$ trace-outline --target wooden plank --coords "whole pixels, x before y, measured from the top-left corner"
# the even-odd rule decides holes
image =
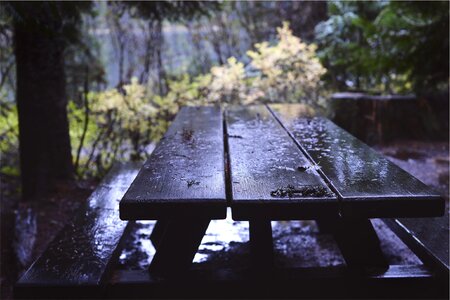
[[[112,261],[120,251],[119,243],[128,223],[120,220],[117,206],[119,201],[137,174],[140,165],[133,164],[117,165],[111,172],[109,176],[99,186],[89,198],[86,206],[81,208],[74,219],[69,222],[50,244],[46,251],[39,257],[17,283],[17,289],[24,294],[27,289],[38,286],[96,286],[104,282]]]
[[[270,109],[290,133],[297,143],[311,159],[320,167],[319,171],[327,180],[338,195],[341,202],[341,207],[343,216],[368,217],[419,217],[438,216],[444,214],[444,199],[437,193],[356,138],[327,119],[320,117],[313,117],[310,113],[300,106],[292,105],[270,105]]]
[[[127,163],[116,163],[107,174],[90,196],[87,202],[87,207],[94,209],[104,209],[102,208],[112,209],[118,211],[119,209],[119,203],[125,192],[130,186],[130,185],[135,178],[143,164],[142,162],[129,162]]]
[[[408,299],[412,298],[443,299],[448,299],[448,280],[444,282],[438,282],[431,272],[423,266],[394,265],[390,267],[385,273],[376,275],[371,274],[365,275],[351,273],[346,267],[275,269],[267,278],[262,278],[246,270],[216,268],[212,269],[194,269],[187,274],[183,274],[178,278],[172,278],[165,280],[144,270],[116,270],[111,281],[106,284],[103,294],[96,296],[84,287],[73,286],[63,287],[49,285],[32,287],[32,294],[27,298],[62,299],[68,299],[79,298],[75,295],[92,295],[85,298],[128,299],[143,298],[147,299],[188,298],[277,298],[301,299],[324,298],[370,298],[397,298]],[[23,294],[15,294],[15,298],[20,299],[25,298]]]
[[[448,282],[438,282],[428,270],[422,266],[391,266],[388,270],[380,274],[363,274],[351,271],[346,267],[273,269],[267,277],[255,276],[255,272],[248,272],[248,270],[215,268],[207,269],[194,269],[176,279],[162,280],[146,271],[117,271],[112,281],[108,286],[106,297],[119,298],[228,298],[263,298],[278,299],[285,298],[294,299],[331,298],[405,298],[448,298]]]
[[[337,216],[338,203],[336,197],[329,189],[313,167],[281,126],[264,106],[251,106],[249,107],[230,107],[226,113],[226,119],[232,200],[231,203],[233,219],[238,220],[247,220],[259,218],[267,220],[289,220],[315,218],[322,216]]]
[[[226,217],[226,200],[224,170],[224,156],[223,123],[222,113],[219,107],[182,107],[176,118],[143,167],[120,203],[120,217],[125,220],[140,219],[176,218],[178,216],[186,216],[205,217],[213,219],[222,219]]]
[[[449,275],[449,220],[448,214],[443,217],[422,219],[382,219],[421,260],[438,274],[447,279]]]

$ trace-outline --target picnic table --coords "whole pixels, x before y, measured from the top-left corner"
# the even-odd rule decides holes
[[[151,273],[174,274],[188,269],[210,221],[226,217],[227,207],[231,207],[232,219],[249,222],[253,266],[258,269],[270,269],[273,262],[271,220],[316,220],[323,230],[327,230],[333,234],[348,266],[365,270],[385,270],[388,266],[379,245],[378,238],[369,218],[431,217],[443,215],[445,203],[442,197],[418,180],[324,117],[315,116],[314,111],[302,105],[273,104],[266,106],[233,106],[223,109],[216,107],[183,107],[162,139],[141,169],[120,203],[120,219],[125,220],[158,220],[150,238],[157,251],[150,265]]]

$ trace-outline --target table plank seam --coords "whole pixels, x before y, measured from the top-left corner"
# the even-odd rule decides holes
[[[231,174],[230,159],[229,147],[228,138],[227,124],[226,117],[227,110],[225,108],[222,112],[223,120],[222,119],[223,125],[223,129],[224,151],[224,161],[225,183],[225,189],[227,204],[227,206],[231,206],[232,196]]]

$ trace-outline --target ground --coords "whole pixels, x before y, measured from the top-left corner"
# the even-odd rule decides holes
[[[18,179],[10,177],[1,176],[1,182],[1,299],[8,299],[12,297],[12,287],[14,283],[32,262],[44,250],[46,246],[91,192],[97,182],[84,182],[67,188],[38,206],[26,205],[18,205]],[[319,233],[314,221],[299,221],[297,222],[273,222],[276,263],[280,265],[313,266],[326,266],[343,264],[344,262],[331,236]],[[441,193],[448,201],[449,193],[449,150],[447,142],[431,142],[400,141],[385,145],[379,145],[374,147],[395,163]],[[248,241],[248,223],[234,221],[230,219],[222,221],[213,221],[193,262],[207,266],[244,266],[248,261],[249,248]],[[139,222],[134,227],[119,260],[119,267],[125,269],[147,269],[154,251],[148,239],[154,222]],[[416,256],[379,220],[372,221],[380,237],[383,250],[392,264],[408,264],[420,262]]]

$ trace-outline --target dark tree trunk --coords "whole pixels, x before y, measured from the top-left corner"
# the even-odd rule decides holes
[[[52,18],[41,11],[37,9],[36,14],[37,26],[29,26],[25,23],[17,22],[14,26],[14,43],[16,60],[17,80],[17,100],[19,120],[19,132],[22,190],[23,199],[27,200],[40,198],[55,190],[61,184],[67,183],[73,178],[74,170],[72,162],[68,123],[66,106],[67,102],[65,91],[64,52],[64,40],[61,32],[62,22],[58,17]]]

